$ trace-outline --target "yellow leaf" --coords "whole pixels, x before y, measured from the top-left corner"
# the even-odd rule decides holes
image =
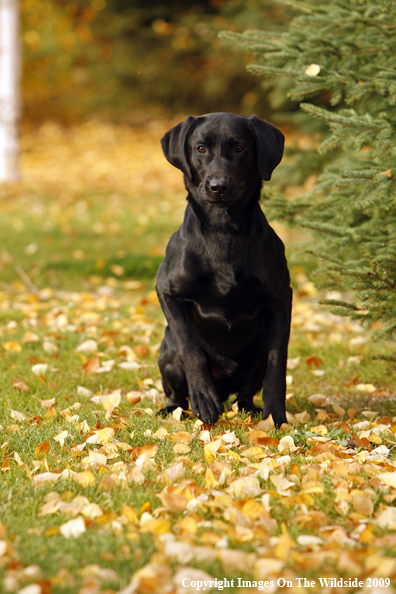
[[[94,519],[103,516],[103,511],[98,504],[94,503],[89,503],[88,505],[81,510],[82,515],[87,518],[90,519]]]
[[[136,510],[132,507],[124,503],[122,509],[122,516],[126,519],[128,523],[136,524],[138,522],[138,518]]]
[[[212,471],[209,467],[206,471],[205,478],[206,488],[209,489],[213,489],[218,485],[218,481],[216,480]]]
[[[382,443],[382,439],[377,435],[375,433],[371,433],[369,437],[368,438],[371,443],[380,444]]]
[[[151,436],[154,437],[154,438],[162,440],[166,438],[169,434],[166,428],[162,427],[161,427]]]
[[[223,440],[219,439],[217,440],[209,443],[204,446],[204,454],[206,459],[209,463],[213,462],[216,458],[216,453],[222,446],[222,441]]]
[[[243,452],[244,457],[251,458],[259,459],[263,457],[266,457],[266,454],[263,449],[257,446],[249,448]]]
[[[40,341],[40,340],[39,336],[35,333],[30,331],[27,331],[23,337],[21,342],[24,344],[27,343],[33,342]]]
[[[324,436],[328,433],[327,428],[323,425],[317,425],[319,426],[312,427],[311,426],[310,431],[314,433],[319,435]]]
[[[95,477],[93,473],[91,471],[87,470],[76,474],[73,477],[74,481],[78,484],[84,488],[88,487],[96,485],[95,484]]]
[[[295,545],[294,541],[292,539],[288,533],[286,527],[284,523],[281,524],[282,533],[279,537],[274,553],[275,557],[284,561],[288,559],[290,551]]]
[[[112,441],[114,437],[114,429],[110,427],[105,427],[105,428],[97,430],[95,432],[97,439],[97,443],[104,444],[106,444]]]
[[[106,412],[105,418],[108,419],[110,418],[115,408],[120,404],[121,400],[121,394],[117,391],[114,392],[103,397],[103,399],[102,403],[103,407]]]
[[[55,408],[52,406],[50,406],[47,410],[43,417],[44,418],[53,418],[57,416],[57,412]]]
[[[372,393],[376,391],[376,387],[372,384],[358,384],[355,386],[358,391],[364,391],[362,392]]]
[[[171,532],[171,527],[169,521],[164,519],[155,519],[143,525],[140,529],[141,532],[147,532],[158,535],[165,534]]]
[[[20,343],[16,340],[12,340],[10,341],[4,342],[3,341],[2,346],[6,351],[13,352],[21,353],[22,351],[22,347]]]
[[[237,462],[241,460],[241,459],[240,455],[233,451],[228,449],[227,456],[229,459]]]

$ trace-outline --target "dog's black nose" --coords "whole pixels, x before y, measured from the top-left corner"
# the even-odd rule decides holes
[[[209,188],[211,192],[214,196],[222,196],[227,193],[227,192],[229,188],[229,184],[228,180],[224,177],[214,177],[216,178],[212,178],[209,182]]]

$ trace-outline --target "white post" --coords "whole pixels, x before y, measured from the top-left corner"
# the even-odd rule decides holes
[[[20,109],[19,87],[20,83],[20,51],[19,28],[19,0],[0,0],[0,182],[6,182],[10,183],[17,182],[19,178],[19,168],[18,159],[19,153],[18,124]]]

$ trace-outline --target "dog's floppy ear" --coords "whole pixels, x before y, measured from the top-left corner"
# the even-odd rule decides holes
[[[256,140],[257,152],[258,168],[262,179],[267,181],[271,179],[271,175],[273,171],[280,162],[282,158],[284,146],[284,137],[278,128],[254,115],[248,116],[250,127]]]
[[[163,137],[160,142],[162,147],[163,152],[167,160],[174,166],[182,171],[186,176],[189,181],[193,181],[193,176],[189,160],[188,145],[188,140],[195,127],[197,118],[193,116],[188,116],[184,121],[171,128]]]

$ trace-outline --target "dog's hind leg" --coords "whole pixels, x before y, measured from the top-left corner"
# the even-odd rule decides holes
[[[280,427],[283,423],[287,423],[285,406],[286,386],[286,374],[288,343],[290,332],[292,296],[292,289],[290,288],[283,302],[277,308],[268,311],[266,319],[266,330],[268,349],[268,354],[267,371],[263,383],[263,399],[264,403],[263,416],[264,420],[271,414],[276,427]]]
[[[165,415],[170,413],[180,406],[183,410],[188,410],[188,387],[184,371],[180,361],[178,352],[171,333],[168,326],[165,331],[165,335],[161,345],[161,352],[158,363],[162,378],[162,382],[165,394],[168,400],[165,408],[160,410],[158,414]]]

